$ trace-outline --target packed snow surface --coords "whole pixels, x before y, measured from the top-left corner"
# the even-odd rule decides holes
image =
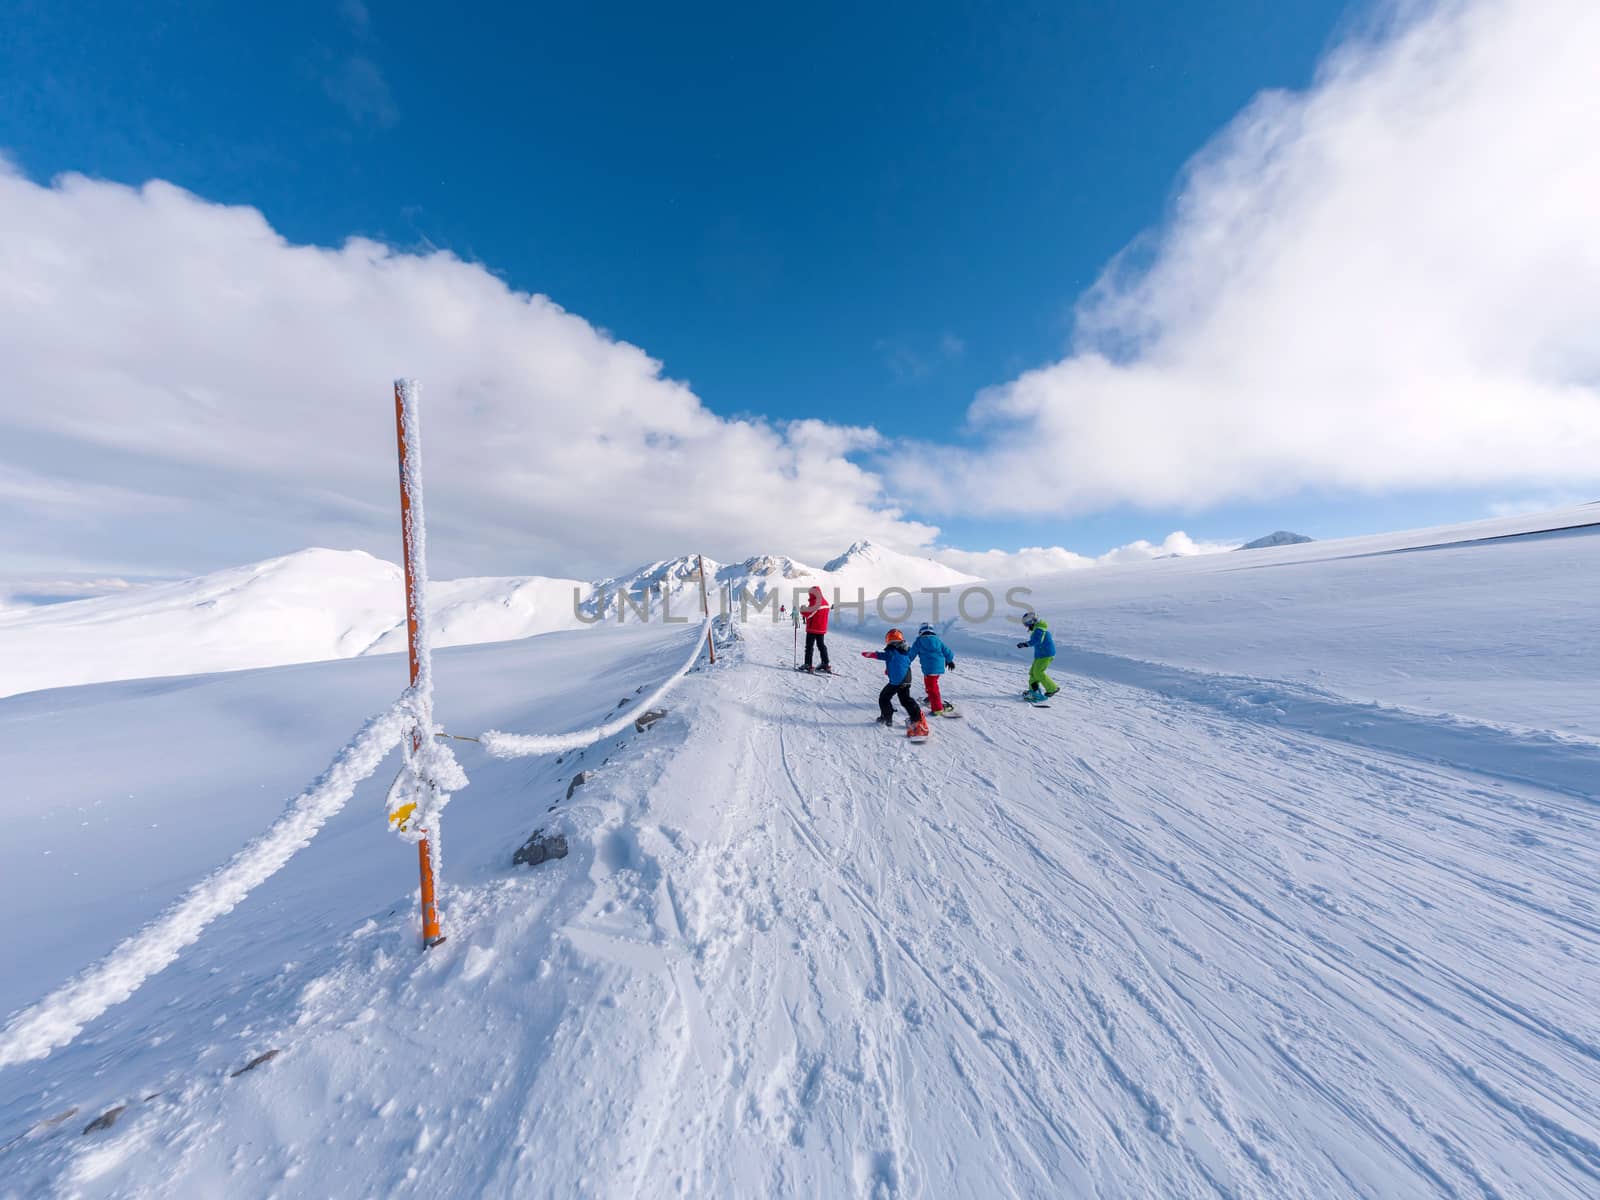
[[[667,717],[564,756],[503,761],[456,742],[472,784],[449,808],[443,946],[418,951],[414,853],[383,830],[384,769],[301,852],[150,982],[49,1058],[0,1070],[0,1195],[1433,1196],[1592,1197],[1600,1180],[1600,736],[1600,646],[1584,630],[1600,578],[1597,530],[1521,529],[1306,545],[1030,583],[1061,645],[1051,707],[1027,707],[1016,626],[941,621],[958,661],[943,690],[962,710],[921,746],[874,726],[881,624],[831,631],[835,679],[793,673],[791,627],[751,621],[714,669],[699,665],[666,701]],[[13,905],[0,1011],[21,1009],[97,958],[258,833],[403,682],[403,661],[356,660],[32,693],[0,701],[1,867]],[[436,718],[454,732],[580,730],[628,711],[682,665],[698,627],[652,625],[571,632],[438,653]],[[511,867],[511,851],[541,826],[565,834],[571,854],[532,870]]]

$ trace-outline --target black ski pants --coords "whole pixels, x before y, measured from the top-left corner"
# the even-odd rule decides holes
[[[830,665],[828,652],[825,642],[825,633],[806,632],[804,664],[808,670],[812,667],[814,650],[820,652],[820,665],[827,669]]]
[[[886,684],[880,692],[879,701],[881,716],[887,720],[892,718],[892,699],[897,697],[913,724],[922,718],[922,710],[912,695],[909,677],[905,682],[897,685],[892,683]]]

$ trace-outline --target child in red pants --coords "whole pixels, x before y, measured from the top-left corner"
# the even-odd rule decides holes
[[[940,688],[940,676],[948,669],[953,669],[955,661],[951,652],[930,623],[922,623],[918,636],[910,648],[919,660],[922,669],[925,688],[930,709],[936,714],[951,715],[954,711],[954,705],[948,705],[943,701]]]

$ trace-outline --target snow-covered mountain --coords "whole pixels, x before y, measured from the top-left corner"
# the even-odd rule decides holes
[[[835,586],[843,588],[864,588],[870,596],[888,585],[913,590],[928,587],[959,586],[977,581],[975,577],[929,559],[909,555],[863,540],[854,543],[842,554],[826,563],[822,569]]]
[[[864,540],[853,543],[847,550],[818,569],[783,555],[758,555],[736,563],[721,563],[708,557],[704,560],[710,601],[715,609],[718,590],[730,588],[736,606],[741,592],[759,604],[775,591],[788,603],[817,584],[831,595],[836,589],[843,600],[853,599],[858,589],[871,598],[888,588],[902,588],[915,593],[920,588],[955,586],[976,582],[976,578],[930,559],[892,550]],[[690,614],[700,609],[699,566],[694,554],[648,564],[624,575],[596,582],[585,611],[592,614],[603,600],[612,614],[616,614],[618,593],[625,592],[629,597],[665,592],[673,615]]]
[[[192,674],[326,660],[405,650],[401,567],[361,551],[308,550],[179,582],[131,588],[117,594],[60,604],[0,611],[0,695],[110,680]],[[651,612],[658,613],[663,592],[674,616],[692,616],[700,610],[698,560],[686,554],[599,581],[533,576],[433,580],[429,592],[437,646],[503,641],[586,626],[602,614],[615,620],[619,594],[651,596]],[[723,587],[762,603],[774,589],[784,593],[818,584],[852,596],[858,587],[871,596],[888,587],[916,588],[967,583],[972,578],[933,561],[859,541],[819,570],[782,555],[758,555],[730,565],[705,559],[711,603],[716,608]]]
[[[1252,550],[1282,546],[1304,544],[1314,541],[1310,536],[1284,530],[1279,530],[1248,542],[1236,548],[1240,550]]]
[[[400,567],[360,551],[308,550],[179,582],[150,585],[107,596],[0,613],[0,695],[110,680],[203,673],[344,658],[404,649],[403,576]],[[531,577],[435,581],[431,588],[436,644],[449,645],[502,640],[579,625],[572,611],[572,587],[590,588],[587,582]]]

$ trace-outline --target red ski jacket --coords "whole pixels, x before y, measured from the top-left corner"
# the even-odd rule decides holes
[[[820,587],[814,587],[810,590],[807,606],[799,610],[799,615],[805,618],[805,626],[808,633],[817,634],[826,634],[829,614],[829,604]]]

